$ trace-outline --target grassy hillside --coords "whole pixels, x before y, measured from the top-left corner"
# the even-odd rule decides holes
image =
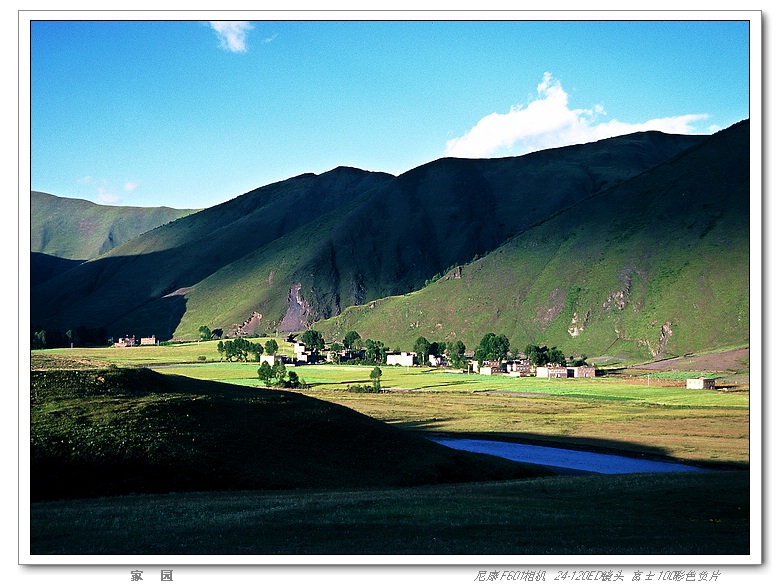
[[[84,200],[59,197],[45,193],[32,191],[31,196],[31,252],[45,254],[65,259],[82,261],[97,257],[101,254],[152,229],[193,213],[197,210],[162,207],[150,208],[100,205]]]
[[[463,339],[471,348],[487,330],[505,333],[519,350],[530,342],[559,346],[567,354],[659,357],[741,344],[747,340],[749,124],[744,122],[711,137],[643,133],[513,158],[480,160],[442,159],[395,177],[343,167],[321,175],[304,175],[255,190],[233,200],[153,230],[32,289],[32,325],[44,328],[106,327],[110,336],[130,334],[193,339],[202,324],[234,334],[299,330],[315,322],[330,338],[339,339],[347,329],[408,349],[419,334],[434,340]]]
[[[100,369],[31,371],[31,488],[33,500],[102,496],[116,494],[255,489],[394,487],[481,480],[527,478],[549,473],[534,466],[523,465],[496,458],[453,451],[349,409],[295,393],[276,390],[246,389],[230,385],[159,374],[146,369]]]
[[[556,345],[567,355],[623,355],[651,359],[746,343],[749,336],[749,124],[743,123],[712,137],[687,152],[615,187],[600,192],[525,231],[485,257],[444,275],[440,280],[422,290],[350,308],[337,317],[317,324],[326,338],[341,340],[345,332],[354,328],[363,335],[411,350],[415,339],[422,334],[430,340],[462,340],[474,348],[484,332],[506,333],[515,348],[522,350],[528,343]]]
[[[509,238],[606,188],[619,184],[699,142],[703,137],[674,136],[657,133],[641,133],[588,144],[548,150],[519,157],[480,160],[442,159],[409,171],[386,185],[376,195],[345,215],[339,226],[319,239],[311,254],[295,273],[309,309],[308,323],[339,314],[347,307],[384,297],[418,290],[429,279],[455,265],[468,262],[497,248]]]
[[[106,327],[113,336],[126,335],[130,331],[165,339],[170,338],[188,307],[186,292],[207,277],[335,209],[343,206],[392,177],[385,174],[340,168],[319,176],[308,174],[267,186],[146,233],[33,289],[31,296],[32,323],[65,330],[81,324],[92,327]],[[277,292],[284,299],[291,285],[284,283]],[[134,312],[141,317],[127,318]],[[149,324],[149,329],[139,330]]]

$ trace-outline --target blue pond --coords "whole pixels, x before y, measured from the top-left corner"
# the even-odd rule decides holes
[[[427,437],[432,441],[454,449],[496,456],[515,461],[584,472],[604,474],[614,474],[705,471],[704,469],[690,465],[574,450],[497,441],[435,437]]]

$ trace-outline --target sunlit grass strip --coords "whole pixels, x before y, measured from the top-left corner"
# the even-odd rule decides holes
[[[614,401],[633,401],[646,403],[690,407],[712,407],[749,408],[749,396],[746,392],[732,393],[707,390],[690,390],[683,387],[670,387],[648,386],[641,382],[628,382],[611,379],[573,379],[559,380],[535,378],[514,378],[502,376],[486,376],[448,373],[440,370],[414,367],[383,367],[381,385],[387,389],[402,389],[435,392],[483,392],[496,391],[578,398],[585,400]],[[294,371],[314,390],[344,390],[351,384],[370,384],[370,366],[343,366],[318,365],[294,367]],[[227,381],[249,386],[261,384],[257,375],[257,364],[222,364],[186,365],[159,370],[202,379]]]

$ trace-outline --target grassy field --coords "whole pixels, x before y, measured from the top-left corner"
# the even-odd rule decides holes
[[[667,380],[663,372],[652,373],[649,384],[646,378],[621,379],[617,377],[559,380],[456,374],[430,368],[384,367],[381,386],[392,390],[381,394],[356,394],[345,391],[349,384],[369,384],[371,367],[318,365],[295,367],[297,374],[310,385],[304,394],[346,406],[369,416],[410,429],[433,432],[484,434],[519,441],[563,443],[585,448],[670,457],[692,462],[709,463],[746,464],[749,459],[749,392],[743,388],[736,391],[687,390],[684,380]],[[159,371],[203,379],[224,381],[245,386],[260,386],[256,365],[214,363],[167,367]]]
[[[744,555],[749,553],[749,493],[747,472],[610,476],[583,476],[411,488],[280,492],[235,492],[147,495],[36,503],[32,510],[33,554],[230,555],[603,555]]]
[[[341,405],[403,430],[566,446],[664,459],[670,458],[733,471],[615,476],[562,476],[520,480],[388,488],[379,486],[251,491],[237,483],[230,491],[144,494],[33,502],[31,512],[31,554],[220,554],[243,555],[314,554],[363,555],[388,554],[707,554],[748,555],[750,539],[749,388],[742,386],[709,391],[688,391],[678,375],[662,372],[627,377],[611,375],[588,380],[519,379],[449,373],[431,368],[383,367],[382,386],[389,390],[378,394],[350,393],[348,384],[368,384],[371,367],[320,365],[293,368],[310,386],[304,390],[279,394]],[[174,397],[153,394],[101,402],[102,421],[136,412],[135,422],[152,412],[166,422],[151,450],[157,452],[173,438],[201,434],[191,423],[218,412],[221,428],[245,434],[246,453],[230,446],[227,461],[248,478],[241,465],[266,452],[263,438],[246,439],[264,433],[291,438],[311,428],[297,406],[294,417],[269,413],[262,423],[241,418],[252,403],[269,402],[257,376],[257,364],[218,362],[215,342],[149,348],[40,351],[33,354],[31,367],[37,376],[115,365],[152,367],[177,390]],[[59,426],[68,408],[79,410],[70,421],[78,421],[91,406],[81,399],[49,408]],[[125,438],[116,422],[99,423],[109,430],[103,443]],[[342,453],[353,453],[356,443],[353,430],[342,432]],[[222,431],[203,438],[203,444],[227,445]],[[335,461],[322,465],[317,456],[305,465],[311,470],[334,467]],[[224,381],[216,395],[197,386]],[[181,388],[197,394],[199,402],[182,401]],[[219,406],[233,395],[247,406]],[[289,456],[306,463],[303,452],[293,450]],[[279,458],[266,461],[261,467],[283,465]],[[334,437],[326,428],[318,441]],[[310,471],[295,476],[303,482]],[[281,404],[299,404],[287,398]]]

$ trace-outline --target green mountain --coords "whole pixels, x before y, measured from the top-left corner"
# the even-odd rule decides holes
[[[45,254],[71,260],[86,260],[94,258],[152,229],[193,213],[198,210],[161,207],[153,208],[99,205],[85,200],[66,198],[33,191],[31,195],[31,252]]]
[[[202,324],[234,334],[300,330],[313,324],[335,340],[347,329],[406,348],[421,334],[435,340],[458,338],[473,346],[486,331],[504,332],[517,347],[546,340],[573,353],[596,355],[618,350],[638,355],[658,355],[685,347],[712,347],[747,340],[748,193],[749,125],[746,121],[714,136],[680,136],[649,132],[503,159],[439,159],[396,177],[342,167],[321,175],[309,174],[272,184],[155,229],[32,289],[32,326],[46,328],[105,327],[111,335],[135,334],[193,338]]]
[[[512,238],[485,257],[452,270],[431,285],[410,294],[386,298],[358,307],[350,307],[339,316],[316,325],[326,338],[341,339],[349,329],[409,349],[420,335],[433,341],[462,339],[469,347],[475,347],[485,332],[504,333],[519,351],[529,343],[560,347],[566,355],[625,356],[659,358],[749,343],[749,125],[745,121],[632,178],[582,200]]]
[[[184,210],[165,207],[150,208],[100,205],[84,200],[59,197],[34,190],[31,194],[31,267],[33,286],[72,267],[75,263],[94,258],[154,228],[190,214],[197,210]]]
[[[154,229],[33,288],[31,292],[32,325],[63,330],[80,326],[108,328],[110,335],[116,336],[139,330],[162,339],[170,338],[179,328],[183,315],[193,308],[206,312],[208,323],[216,326],[232,319],[251,317],[252,310],[233,310],[232,300],[224,295],[206,297],[205,306],[188,300],[192,288],[219,271],[231,271],[233,266],[252,254],[264,261],[271,253],[266,248],[279,251],[275,261],[284,266],[289,263],[285,255],[293,252],[295,246],[309,246],[312,240],[289,238],[292,233],[321,221],[335,210],[345,209],[383,183],[392,179],[391,175],[339,168],[321,175],[307,174],[257,189],[237,198]],[[255,308],[258,290],[263,293],[262,279],[259,283],[249,274],[242,282],[241,296]],[[284,306],[291,284],[276,282],[271,290]],[[273,283],[273,274],[264,276]],[[315,232],[308,237],[315,238],[320,236]],[[192,328],[195,333],[202,322]]]

